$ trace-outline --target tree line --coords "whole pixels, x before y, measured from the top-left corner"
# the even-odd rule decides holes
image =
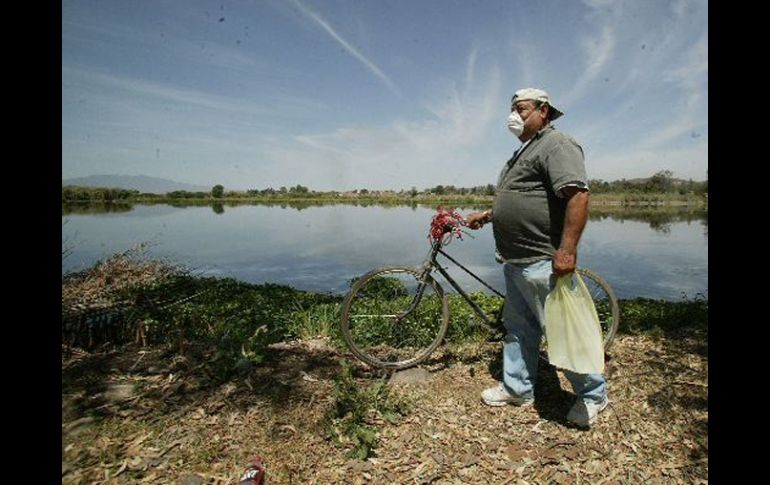
[[[141,195],[139,190],[118,188],[101,188],[74,186],[62,186],[62,202],[103,202],[108,203],[112,202],[129,201]]]
[[[589,180],[589,186],[592,192],[596,194],[603,193],[641,193],[648,194],[652,193],[665,194],[678,194],[682,195],[689,194],[702,195],[708,193],[708,178],[704,181],[683,180],[674,178],[672,172],[668,170],[663,170],[646,179],[628,180],[624,179],[608,182],[598,179]]]
[[[453,185],[438,185],[419,190],[414,186],[407,190],[379,190],[364,188],[345,191],[316,191],[300,184],[290,187],[282,186],[278,188],[269,187],[261,189],[254,188],[243,191],[226,191],[223,185],[217,184],[208,192],[174,191],[163,194],[141,193],[137,190],[117,188],[100,188],[69,186],[62,187],[62,203],[85,202],[99,202],[108,203],[125,201],[170,199],[174,200],[195,199],[277,198],[320,198],[359,197],[421,198],[439,196],[487,197],[495,195],[495,186],[490,184],[467,187],[457,187]],[[708,191],[708,180],[704,181],[683,180],[674,178],[671,171],[663,170],[646,179],[620,180],[609,182],[599,179],[589,179],[588,183],[593,194],[643,194],[706,195]]]

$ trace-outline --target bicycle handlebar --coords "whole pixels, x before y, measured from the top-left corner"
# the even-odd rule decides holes
[[[447,234],[453,234],[460,239],[462,239],[462,232],[460,228],[466,225],[465,219],[458,213],[454,210],[446,211],[439,207],[436,214],[432,219],[428,238],[434,241],[443,240]]]

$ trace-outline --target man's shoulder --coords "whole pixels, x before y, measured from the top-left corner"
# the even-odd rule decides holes
[[[548,139],[549,143],[557,143],[566,142],[576,144],[578,144],[576,140],[570,135],[564,132],[553,126],[550,126],[550,128],[544,132],[544,138]]]

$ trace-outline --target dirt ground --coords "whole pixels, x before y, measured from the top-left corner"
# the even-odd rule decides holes
[[[333,404],[333,380],[346,356],[319,339],[275,345],[266,363],[241,368],[238,377],[220,385],[212,384],[206,358],[180,357],[159,350],[134,348],[116,352],[62,355],[62,483],[129,483],[234,484],[255,453],[264,457],[269,484],[390,483],[494,484],[607,483],[706,483],[708,479],[708,379],[707,336],[686,332],[658,338],[647,336],[620,336],[614,344],[607,372],[611,404],[589,431],[569,425],[564,417],[576,398],[563,375],[542,361],[534,407],[485,407],[478,394],[500,378],[500,342],[443,350],[422,368],[430,373],[424,382],[393,385],[393,390],[412,402],[412,410],[396,425],[379,419],[379,445],[374,456],[364,461],[347,458],[345,448],[334,444],[324,433],[323,416]],[[364,386],[384,377],[356,363],[355,378]]]

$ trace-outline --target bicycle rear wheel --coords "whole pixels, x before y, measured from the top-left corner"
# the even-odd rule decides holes
[[[356,357],[372,366],[389,369],[401,369],[412,366],[424,360],[441,344],[449,325],[449,311],[447,298],[439,284],[427,273],[422,279],[419,269],[408,267],[382,267],[369,272],[355,282],[343,301],[341,327],[343,339]]]
[[[581,276],[592,298],[597,311],[602,332],[605,353],[608,351],[614,339],[619,323],[620,318],[618,301],[613,290],[605,280],[596,274],[588,270],[579,267],[577,270]]]

